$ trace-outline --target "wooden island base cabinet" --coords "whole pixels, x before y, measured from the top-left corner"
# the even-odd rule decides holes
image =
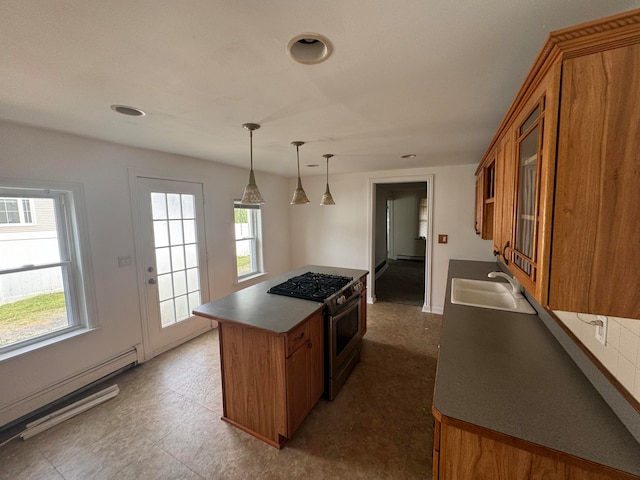
[[[433,412],[435,419],[434,429],[433,480],[543,480],[638,480],[637,476],[628,474],[519,439],[457,420],[441,416],[435,408]]]
[[[281,334],[231,322],[219,322],[223,401],[223,420],[259,438],[272,446],[281,448],[292,435],[321,396],[324,389],[324,335],[323,308],[286,333]]]

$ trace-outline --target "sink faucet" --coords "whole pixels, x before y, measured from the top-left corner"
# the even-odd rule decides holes
[[[515,298],[523,298],[522,291],[522,284],[514,277],[512,277],[502,272],[499,271],[489,272],[488,277],[491,278],[501,277],[506,279],[510,284],[512,288],[512,293]]]

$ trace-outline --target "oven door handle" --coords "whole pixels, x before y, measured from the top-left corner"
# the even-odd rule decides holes
[[[345,303],[340,306],[341,308],[332,314],[330,316],[336,320],[344,316],[349,313],[355,308],[357,307],[361,299],[361,294],[357,294],[352,296],[348,299],[346,303]]]

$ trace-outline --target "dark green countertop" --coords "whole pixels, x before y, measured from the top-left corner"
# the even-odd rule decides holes
[[[220,321],[230,321],[277,333],[284,333],[289,331],[305,319],[319,310],[325,307],[324,303],[298,299],[267,293],[268,289],[283,282],[292,277],[308,272],[312,272],[351,277],[355,279],[367,275],[369,271],[335,267],[308,265],[246,288],[222,298],[198,307],[192,312],[196,315],[202,316]]]
[[[450,262],[434,400],[434,407],[444,416],[460,420],[640,476],[640,446],[537,315],[528,315],[453,304],[449,301],[451,280],[455,277],[488,280],[487,273],[500,269],[496,263],[454,260]]]

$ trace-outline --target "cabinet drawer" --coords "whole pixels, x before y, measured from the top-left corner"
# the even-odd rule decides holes
[[[293,353],[302,345],[309,341],[310,337],[310,331],[309,322],[307,321],[287,333],[286,340],[287,357]]]

